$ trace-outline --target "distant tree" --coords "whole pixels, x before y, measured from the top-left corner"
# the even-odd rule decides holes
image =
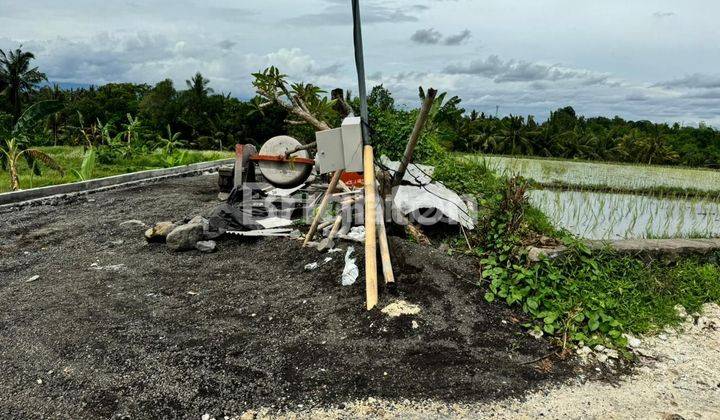
[[[186,84],[190,92],[197,98],[204,98],[209,94],[213,92],[213,89],[208,87],[210,80],[203,77],[203,75],[198,71],[190,80],[186,80]]]
[[[671,163],[675,162],[679,157],[678,153],[669,145],[667,137],[656,127],[644,132],[637,128],[624,137],[620,142],[620,148],[624,151],[626,155],[632,157],[635,162],[640,163],[652,164]]]
[[[395,101],[390,91],[381,84],[373,87],[369,96],[368,97],[368,107],[373,108],[379,111],[387,111],[393,109]]]
[[[178,100],[178,94],[173,84],[173,80],[167,79],[156,84],[142,99],[139,104],[139,114],[149,127],[157,131],[161,130],[168,125],[175,125],[182,111],[182,105]]]
[[[495,135],[495,143],[501,148],[498,152],[506,154],[532,154],[533,150],[533,139],[539,135],[538,131],[532,129],[525,124],[523,117],[510,115],[509,117],[503,119],[498,132]]]
[[[208,104],[208,95],[212,93],[213,89],[209,87],[210,80],[203,77],[201,73],[197,72],[190,80],[185,80],[188,90],[182,93],[183,111],[180,119],[189,129],[189,133],[191,137],[196,137],[208,134],[210,129],[207,124],[207,119],[209,114],[207,106]]]
[[[47,79],[45,73],[40,72],[37,67],[30,68],[30,63],[35,57],[32,53],[23,51],[19,48],[14,51],[10,51],[6,52],[0,49],[0,95],[6,95],[9,101],[14,123],[19,119],[22,111],[22,102],[28,94],[32,92],[38,84]]]

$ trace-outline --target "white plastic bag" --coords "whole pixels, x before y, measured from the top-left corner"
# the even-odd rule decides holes
[[[341,282],[343,286],[349,286],[354,284],[359,275],[359,270],[355,258],[350,258],[350,256],[354,251],[354,247],[350,246],[347,250],[345,257],[345,266],[342,275]]]

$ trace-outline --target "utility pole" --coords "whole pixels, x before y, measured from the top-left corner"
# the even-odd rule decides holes
[[[376,225],[377,227],[375,178],[374,167],[374,153],[370,141],[368,129],[368,111],[364,64],[361,24],[359,0],[352,0],[353,26],[354,49],[359,88],[361,115],[361,125],[363,140],[364,190],[365,198],[364,205],[365,227],[365,265],[366,287],[366,302],[368,311],[377,305],[378,299],[376,242],[377,236]]]

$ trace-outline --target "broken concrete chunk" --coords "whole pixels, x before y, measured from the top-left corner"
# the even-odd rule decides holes
[[[146,227],[147,225],[143,222],[139,220],[135,219],[131,219],[133,220],[128,220],[120,223],[119,226],[123,227],[125,226],[142,227]]]
[[[189,223],[177,227],[168,234],[166,240],[169,249],[176,251],[185,251],[195,249],[196,243],[202,239],[203,233],[203,228],[202,224],[197,224]]]
[[[166,221],[156,223],[152,228],[145,231],[145,237],[148,242],[158,242],[160,243],[165,242],[167,237],[170,233],[176,226],[173,222]]]
[[[417,315],[420,311],[420,307],[416,305],[403,300],[398,300],[398,301],[391,303],[381,310],[381,312],[391,317],[397,317],[403,315]]]
[[[199,215],[194,217],[187,222],[189,224],[198,224],[205,225],[209,223],[207,219],[206,219],[202,216]]]
[[[560,256],[567,251],[567,247],[563,246],[558,246],[546,248],[540,247],[532,247],[532,246],[528,248],[528,260],[532,262],[539,262],[543,258],[554,259]]]
[[[627,339],[628,347],[633,348],[637,348],[641,346],[641,340],[631,335],[627,334],[623,334],[626,339]]]
[[[215,251],[216,251],[216,242],[211,240],[207,241],[198,241],[195,246],[197,250],[198,250],[204,253],[211,253]]]

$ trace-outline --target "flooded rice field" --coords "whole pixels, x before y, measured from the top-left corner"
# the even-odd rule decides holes
[[[545,213],[557,228],[563,228],[578,236],[588,239],[604,240],[650,238],[703,238],[720,236],[720,202],[706,199],[676,199],[627,194],[605,193],[582,191],[534,190],[529,193],[530,202]]]

